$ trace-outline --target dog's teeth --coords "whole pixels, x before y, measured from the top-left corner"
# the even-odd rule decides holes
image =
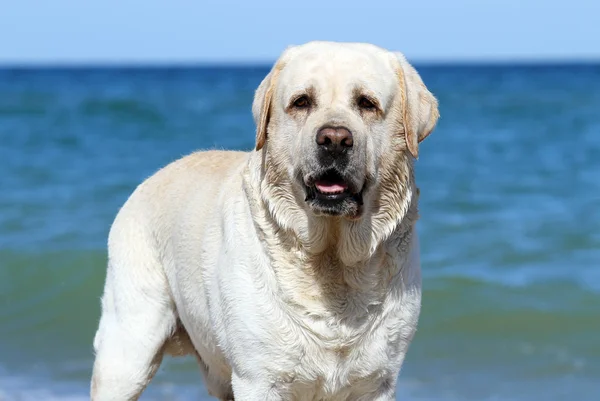
[[[346,191],[325,192],[318,190],[316,191],[322,194],[329,195],[341,194],[345,192]]]

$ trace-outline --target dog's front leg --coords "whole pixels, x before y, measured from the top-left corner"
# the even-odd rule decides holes
[[[285,400],[281,387],[272,381],[264,379],[248,378],[242,378],[234,373],[232,377],[232,386],[235,400],[252,401],[281,401]]]

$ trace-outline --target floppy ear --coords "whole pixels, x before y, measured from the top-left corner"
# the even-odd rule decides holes
[[[275,86],[281,67],[279,63],[277,63],[261,83],[255,93],[252,108],[253,117],[257,128],[256,135],[256,150],[261,150],[266,141],[267,135],[267,131],[270,115],[271,103]]]
[[[407,148],[414,158],[418,158],[418,144],[422,141],[431,133],[435,126],[439,117],[438,104],[437,100],[424,84],[421,78],[413,66],[409,64],[404,55],[398,52],[393,52],[399,64],[398,76],[401,87],[402,113],[404,132]]]

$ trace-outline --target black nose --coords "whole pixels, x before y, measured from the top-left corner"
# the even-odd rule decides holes
[[[343,127],[324,127],[317,132],[316,141],[320,148],[323,148],[332,153],[341,153],[353,147],[353,137],[351,132],[347,129]]]

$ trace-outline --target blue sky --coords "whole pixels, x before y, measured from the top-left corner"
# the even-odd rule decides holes
[[[533,60],[540,59],[600,59],[600,0],[419,0],[357,1],[329,0],[281,1],[142,0],[3,0],[0,9],[0,63],[131,63],[254,62],[273,61],[286,46],[317,39],[327,40],[371,42],[390,49],[403,51],[412,61],[425,61]]]

